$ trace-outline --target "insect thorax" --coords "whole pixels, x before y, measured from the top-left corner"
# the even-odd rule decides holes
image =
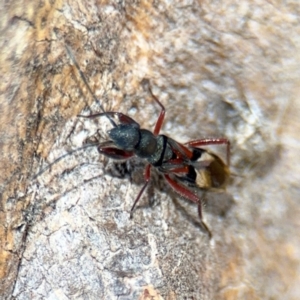
[[[136,151],[136,155],[137,155],[143,158],[146,158],[149,163],[156,167],[157,167],[161,166],[163,162],[171,159],[173,155],[173,152],[171,148],[167,142],[167,137],[163,135],[154,136],[152,133],[146,130],[140,130],[144,132],[142,133],[143,138],[140,144],[140,149]],[[149,135],[152,134],[152,136]],[[143,151],[140,150],[142,149]],[[144,156],[141,155],[146,155]]]

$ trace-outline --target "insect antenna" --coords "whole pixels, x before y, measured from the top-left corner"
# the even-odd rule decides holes
[[[102,104],[101,103],[97,98],[91,89],[90,85],[88,83],[86,78],[80,68],[69,46],[65,45],[66,50],[71,60],[75,66],[78,71],[80,76],[87,88],[90,94],[93,98],[95,102],[99,104],[101,111],[102,109],[103,115],[101,112],[101,115],[106,116],[114,128],[115,127],[117,126],[115,122],[114,121],[105,110]],[[91,143],[93,144],[88,144],[70,151],[56,159],[52,162],[46,167],[44,168],[32,177],[32,179],[35,179],[48,170],[55,164],[66,157],[78,151],[80,151],[87,148],[97,146],[100,144],[96,143]]]
[[[74,153],[87,148],[91,147],[98,146],[98,143],[94,143],[92,144],[88,144],[70,151],[69,151],[65,154],[56,159],[47,166],[40,171],[35,175],[32,178],[32,180],[36,179],[38,177],[46,171],[50,169],[53,165],[57,163],[61,160],[67,156],[68,156]]]
[[[90,86],[87,81],[86,78],[80,68],[69,46],[67,45],[65,45],[67,52],[71,59],[78,71],[80,76],[87,88],[90,94],[93,98],[95,102],[99,104],[100,108],[105,116],[106,116],[114,128],[115,127],[117,126],[113,119],[110,117],[104,109],[101,103],[92,91]]]

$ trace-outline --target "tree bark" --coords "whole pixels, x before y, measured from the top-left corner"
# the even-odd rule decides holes
[[[0,153],[1,157],[0,196],[0,299],[270,299],[299,299],[299,294],[299,204],[298,119],[300,86],[299,65],[299,6],[260,1],[223,1],[175,2],[171,5],[166,1],[81,1],[30,1],[12,1],[1,10],[1,47],[0,66],[2,75],[0,109]],[[128,212],[143,183],[143,162],[135,158],[125,163],[116,163],[100,155],[95,147],[72,151],[91,141],[106,141],[110,123],[104,118],[85,119],[76,116],[101,112],[101,105],[108,111],[120,111],[136,120],[144,128],[153,129],[160,110],[140,84],[144,78],[149,79],[154,92],[166,108],[167,113],[162,132],[180,142],[207,137],[227,137],[231,142],[231,162],[232,180],[226,192],[205,194],[204,217],[213,234],[211,241],[199,225],[196,207],[176,195],[157,172],[153,171],[152,182],[139,203],[132,220]],[[97,99],[93,99],[65,48],[68,44]],[[212,149],[225,158],[225,149],[218,147]]]

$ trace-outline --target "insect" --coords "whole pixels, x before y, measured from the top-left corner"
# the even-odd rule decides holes
[[[153,93],[148,80],[143,80],[142,84],[160,108],[160,112],[153,132],[146,129],[142,129],[139,124],[130,117],[120,112],[105,111],[101,104],[100,105],[102,112],[90,115],[79,115],[79,117],[88,118],[107,117],[113,127],[108,131],[109,141],[97,144],[97,148],[99,153],[115,160],[126,160],[136,156],[147,161],[147,165],[144,174],[145,182],[134,202],[130,212],[131,217],[137,204],[150,181],[151,168],[155,168],[160,172],[171,187],[181,196],[197,204],[200,221],[204,229],[211,235],[210,231],[203,220],[201,199],[191,188],[200,189],[204,191],[224,187],[229,176],[229,170],[227,165],[215,154],[202,148],[204,146],[225,144],[227,147],[227,163],[229,166],[229,152],[230,142],[225,138],[211,138],[195,140],[182,144],[165,135],[159,134],[162,127],[165,115],[165,108]],[[91,89],[84,75],[80,69],[70,49],[66,46],[67,51],[94,100],[98,101]]]

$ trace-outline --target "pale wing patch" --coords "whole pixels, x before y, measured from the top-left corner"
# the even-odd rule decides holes
[[[196,179],[195,181],[197,186],[201,188],[211,188],[212,185],[210,172],[209,172],[205,169],[199,169],[201,170],[196,170],[196,175],[197,173]]]

